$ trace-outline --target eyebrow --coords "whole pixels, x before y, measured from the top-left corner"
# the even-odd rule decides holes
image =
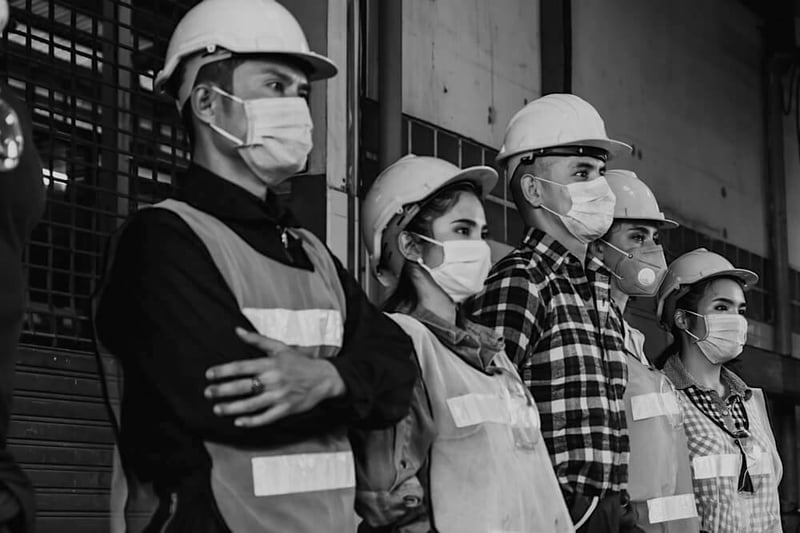
[[[260,75],[271,75],[279,78],[283,82],[287,84],[294,82],[296,78],[295,76],[287,74],[278,68],[273,66],[265,66],[260,69]],[[311,86],[309,82],[302,82],[298,84],[298,90],[310,93],[311,89]]]
[[[478,226],[478,223],[471,219],[463,218],[462,219],[458,219],[453,221],[450,223],[451,225],[456,224],[466,224],[473,227]]]
[[[605,164],[601,163],[599,165],[595,165],[591,163],[583,161],[575,163],[573,169],[576,170],[593,170],[597,169],[599,171],[605,169]]]
[[[726,297],[724,297],[720,296],[713,299],[712,302],[722,302],[730,305],[733,306],[737,305],[734,301]],[[742,306],[746,306],[746,302],[743,302],[739,304],[740,308]]]

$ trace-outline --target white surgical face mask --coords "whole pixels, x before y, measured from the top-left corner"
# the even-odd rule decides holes
[[[628,253],[605,240],[600,241],[618,253],[616,262],[604,256],[604,263],[611,271],[621,291],[631,296],[654,296],[667,271],[667,267],[662,247],[654,244],[637,248]]]
[[[684,312],[703,318],[705,322],[706,332],[705,337],[701,339],[686,328],[687,334],[694,338],[701,351],[712,364],[722,364],[734,359],[741,353],[746,342],[748,323],[744,316],[737,314],[714,314],[702,315],[685,309]]]
[[[605,178],[601,177],[586,181],[564,185],[547,179],[532,175],[535,179],[567,189],[568,194],[571,199],[571,207],[566,214],[559,213],[544,205],[540,206],[559,218],[570,233],[582,243],[588,243],[595,240],[605,234],[612,225],[614,209],[616,199]]]
[[[218,93],[244,106],[247,125],[246,139],[242,140],[213,123],[207,123],[212,130],[235,143],[242,158],[254,174],[268,186],[275,186],[289,178],[305,167],[308,155],[312,148],[312,122],[307,103],[302,97],[262,98],[245,100],[230,94],[217,87],[211,87]]]
[[[482,289],[491,267],[491,251],[487,242],[483,240],[450,240],[442,242],[417,234],[422,239],[442,247],[444,254],[443,262],[435,268],[429,268],[420,258],[417,263],[428,272],[436,283],[442,288],[455,303],[460,303],[470,296],[477,293]]]

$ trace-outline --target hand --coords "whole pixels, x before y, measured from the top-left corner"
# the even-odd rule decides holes
[[[205,390],[205,397],[212,399],[224,399],[234,397],[245,397],[236,400],[216,403],[213,411],[220,416],[236,416],[235,425],[243,427],[264,426],[289,415],[307,411],[326,399],[343,395],[345,391],[344,383],[333,365],[328,360],[311,358],[279,341],[237,328],[236,333],[246,343],[256,347],[268,356],[263,358],[242,360],[213,367],[207,370],[206,377],[209,381],[226,381],[210,385]]]

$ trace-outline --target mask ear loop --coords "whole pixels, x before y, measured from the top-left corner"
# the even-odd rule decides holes
[[[237,147],[241,147],[245,145],[245,142],[222,128],[211,122],[207,122],[203,121],[208,127],[221,136],[234,143]],[[212,84],[211,90],[232,100],[243,105],[244,105],[244,100],[236,96],[231,94]]]
[[[607,245],[625,257],[629,259],[633,259],[634,255],[619,248],[606,240],[601,238],[599,241]],[[623,276],[619,275],[616,271],[609,268],[610,273],[618,280],[621,281],[625,279]]]
[[[707,320],[705,315],[700,314],[686,309],[682,309],[683,312],[692,314],[703,319],[706,333],[706,336],[702,339],[695,335],[687,328],[682,330],[684,331],[697,342],[707,339],[709,329]]]

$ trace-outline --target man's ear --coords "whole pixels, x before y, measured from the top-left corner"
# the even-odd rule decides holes
[[[606,245],[599,239],[592,241],[589,245],[589,249],[594,256],[602,262],[604,262],[605,258]]]
[[[406,231],[401,231],[397,237],[397,243],[400,254],[408,261],[417,262],[422,256],[422,251],[420,247],[420,243],[418,241],[412,234]]]
[[[543,203],[541,181],[536,179],[534,175],[529,173],[524,173],[519,179],[519,183],[520,191],[527,202],[533,207],[539,208]]]
[[[200,85],[193,87],[190,97],[190,103],[193,114],[201,121],[207,124],[213,122],[216,114],[219,103],[219,98],[217,98],[217,93],[213,91],[206,85]]]

